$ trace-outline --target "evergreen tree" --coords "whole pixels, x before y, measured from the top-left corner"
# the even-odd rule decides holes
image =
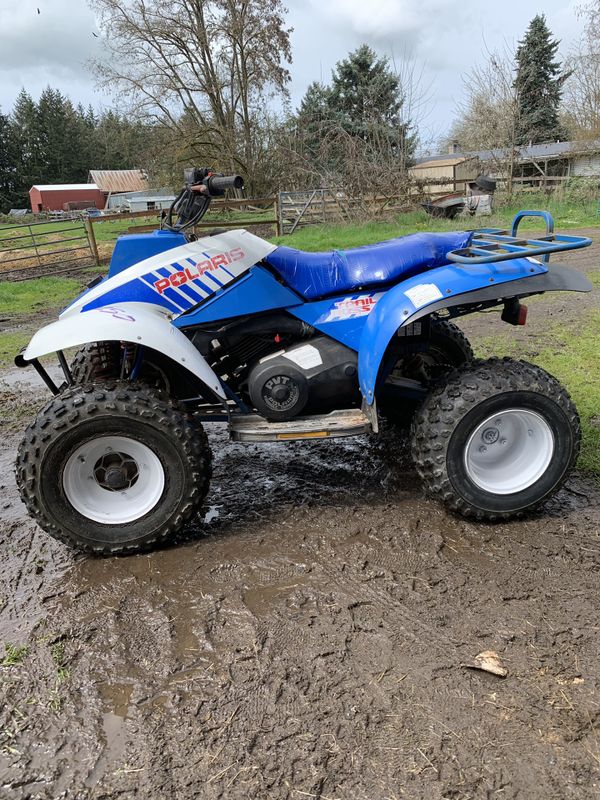
[[[309,85],[299,107],[297,114],[298,118],[308,123],[321,121],[330,117],[331,111],[329,104],[329,99],[330,91],[322,84],[315,81]]]
[[[523,39],[519,44],[516,56],[516,76],[514,84],[517,94],[518,107],[517,144],[540,143],[565,138],[566,134],[559,121],[559,107],[563,82],[567,76],[561,74],[561,64],[554,59],[560,42],[553,39],[543,14],[533,17]]]
[[[296,124],[302,140],[309,152],[318,152],[319,144],[327,122],[332,120],[332,110],[329,105],[330,93],[327,87],[318,82],[313,82],[308,87],[296,114]]]
[[[41,140],[41,153],[44,164],[44,183],[62,183],[67,182],[65,176],[71,173],[69,161],[71,154],[66,152],[67,126],[68,126],[65,105],[65,99],[60,92],[48,86],[42,93],[37,106]]]
[[[0,113],[0,213],[6,213],[16,203],[18,196],[16,163],[17,159],[17,155],[12,127],[8,116]]]
[[[98,116],[91,107],[76,106],[57,89],[48,86],[42,93],[37,104],[24,88],[18,96],[11,115],[7,117],[0,114],[0,211],[5,211],[12,206],[25,207],[29,205],[28,193],[32,185],[51,183],[85,183],[90,169],[129,169],[143,167],[157,156],[151,142],[155,133],[152,126],[124,117],[110,110]],[[168,161],[172,155],[162,149],[161,157]]]
[[[44,183],[46,178],[43,151],[43,139],[37,105],[25,89],[22,89],[16,99],[11,118],[11,125],[13,129],[17,151],[15,157],[15,164],[17,176],[16,190],[19,197],[19,205],[24,206],[28,204],[28,191],[34,183]]]
[[[139,167],[143,153],[149,144],[146,139],[150,126],[137,122],[128,120],[110,109],[100,117],[94,135],[95,153],[91,156],[90,168],[101,169],[127,169]]]
[[[404,101],[400,79],[390,68],[387,58],[379,58],[368,45],[364,44],[335,66],[330,87],[315,82],[310,85],[302,100],[296,116],[299,129],[311,150],[316,150],[319,137],[336,126],[350,136],[370,146],[372,150],[395,154],[403,163],[407,163],[413,155],[416,142],[410,131],[410,124],[402,120],[402,109]]]
[[[375,127],[386,128],[393,136],[402,126],[399,115],[402,104],[402,98],[399,78],[390,70],[386,58],[378,58],[373,50],[364,43],[346,59],[338,62],[333,72],[329,104],[348,134],[367,140]]]

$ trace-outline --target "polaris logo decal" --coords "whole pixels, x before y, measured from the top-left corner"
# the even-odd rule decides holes
[[[375,306],[384,293],[379,291],[379,293],[369,294],[347,297],[335,302],[323,316],[317,321],[318,323],[338,321],[367,316]]]
[[[218,254],[206,260],[198,262],[189,267],[173,272],[170,276],[161,278],[153,283],[154,289],[161,295],[168,289],[172,287],[176,288],[200,278],[206,273],[213,272],[229,265],[244,258],[246,253],[241,248],[237,247],[230,251]]]

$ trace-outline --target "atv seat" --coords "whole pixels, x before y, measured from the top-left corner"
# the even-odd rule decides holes
[[[354,249],[312,253],[281,246],[264,258],[265,262],[273,268],[287,285],[308,300],[384,284],[392,284],[420,272],[448,263],[446,255],[449,251],[470,246],[473,232],[450,232],[446,233],[417,233]]]

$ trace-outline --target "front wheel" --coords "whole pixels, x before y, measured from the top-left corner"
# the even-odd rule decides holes
[[[554,378],[539,367],[521,361],[492,359],[473,363],[454,371],[444,383],[429,396],[415,417],[412,430],[412,452],[417,470],[428,491],[454,510],[477,519],[505,519],[533,509],[560,488],[575,463],[579,452],[581,434],[578,413],[568,394]]]
[[[132,553],[146,549],[170,538],[198,511],[208,490],[211,464],[211,455],[205,433],[199,425],[191,423],[185,411],[149,390],[130,385],[99,384],[69,387],[47,404],[27,430],[18,452],[16,470],[20,494],[29,512],[44,530],[59,540],[84,551],[100,554]]]

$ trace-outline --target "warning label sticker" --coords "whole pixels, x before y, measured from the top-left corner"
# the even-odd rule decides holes
[[[412,303],[415,308],[419,308],[431,302],[441,299],[443,295],[439,288],[434,284],[428,283],[430,284],[420,284],[405,291],[404,293]]]

